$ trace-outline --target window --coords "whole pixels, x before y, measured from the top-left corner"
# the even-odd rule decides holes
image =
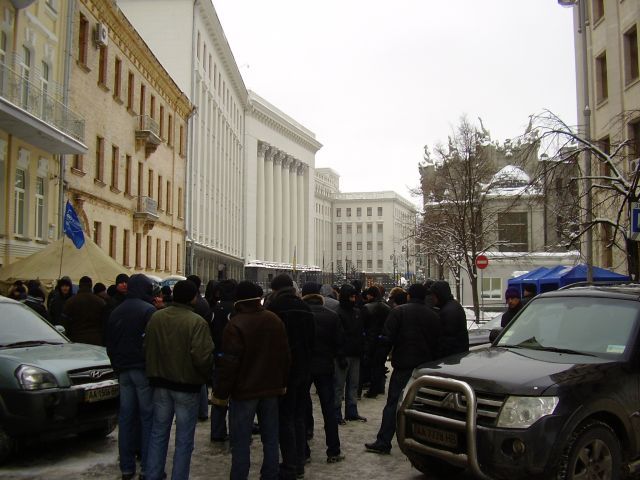
[[[172,193],[171,186],[171,181],[167,181],[166,186],[166,212],[167,214],[171,214],[171,191]]]
[[[357,261],[356,259],[356,268],[358,271],[362,271],[362,260],[358,259]]]
[[[86,17],[81,13],[79,19],[78,42],[78,60],[82,65],[86,66],[87,62],[87,57],[89,37],[89,23]]]
[[[126,195],[131,195],[131,188],[132,166],[132,159],[131,155],[125,155],[125,182],[124,191]]]
[[[35,237],[40,240],[42,240],[44,236],[44,227],[45,219],[44,202],[45,186],[43,177],[38,176],[36,179],[35,202]]]
[[[373,247],[373,242],[371,241],[367,241],[366,246],[367,244],[367,251],[372,251]]]
[[[341,208],[336,208],[336,217],[341,217]]]
[[[146,261],[145,268],[149,270],[150,269],[152,269],[152,240],[151,236],[147,236],[146,247]]]
[[[378,271],[382,271],[383,267],[383,260],[379,259],[377,261],[377,267]]]
[[[201,56],[200,51],[201,53],[201,35],[199,31],[197,33],[197,57],[199,60]]]
[[[31,80],[30,76],[31,66],[31,50],[25,46],[23,46],[23,51],[21,67],[21,74],[24,80],[25,80],[22,84],[22,106],[27,109],[29,108],[30,100]]]
[[[119,147],[112,144],[112,150],[111,173],[111,186],[113,190],[118,190],[119,186]]]
[[[123,232],[123,251],[122,264],[125,266],[129,266],[130,254],[130,231],[126,229]]]
[[[137,188],[137,192],[138,196],[142,196],[144,195],[143,191],[144,171],[144,167],[142,162],[138,162],[138,175]]]
[[[337,226],[336,224],[336,233],[338,234],[342,234],[342,224],[338,224]]]
[[[600,159],[598,159],[599,168],[601,176],[608,177],[611,175],[611,168],[610,164],[605,162]],[[597,142],[598,147],[605,153],[608,154],[610,153],[610,137],[606,136],[601,139]],[[605,182],[607,180],[601,180]]]
[[[161,105],[159,108],[159,131],[160,137],[164,139],[164,107]]]
[[[348,234],[352,234],[352,224],[350,223],[346,225],[346,233]]]
[[[177,215],[178,213],[178,218],[182,219],[183,217],[183,204],[182,206],[183,200],[183,194],[182,189],[180,186],[178,189],[178,210]]]
[[[140,89],[139,110],[140,115],[145,115],[146,97],[146,86],[143,84],[141,84]]]
[[[482,289],[481,294],[482,298],[487,299],[502,299],[502,279],[500,278],[482,277]]]
[[[352,242],[347,242],[346,247],[347,251],[351,251],[352,249]]]
[[[133,73],[129,72],[128,76],[128,80],[127,105],[127,109],[132,110],[133,108],[134,98],[135,78]]]
[[[176,268],[178,272],[182,271],[181,256],[181,245],[179,242],[176,247]]]
[[[372,270],[373,268],[373,261],[370,259],[368,259],[367,262],[367,270]]]
[[[356,245],[357,250],[360,251],[362,250],[362,242],[357,242]]]
[[[356,226],[356,233],[361,234],[362,234],[363,228],[362,224],[360,223],[359,222]]]
[[[604,0],[592,0],[592,12],[593,22],[594,24],[600,20],[604,15]]]
[[[97,136],[96,143],[96,164],[95,179],[99,182],[104,182],[104,138]]]
[[[366,232],[370,234],[371,232],[372,234],[373,229],[373,225],[370,223],[368,223],[366,228]]]
[[[377,249],[378,251],[382,251],[383,249],[383,243],[382,241],[378,241],[377,244]]]
[[[122,67],[122,63],[120,59],[116,57],[115,59],[114,78],[114,97],[118,99],[122,98],[121,97],[121,85]]]
[[[356,216],[359,217],[362,215],[362,210],[359,206],[356,210]]]
[[[350,272],[352,268],[352,261],[349,259],[345,259],[345,270],[348,272]]]
[[[351,217],[351,208],[346,208],[346,215],[347,217]]]
[[[153,198],[154,188],[154,181],[153,177],[154,173],[152,169],[148,169],[148,183],[147,196],[151,198]]]
[[[377,214],[378,216],[382,216],[383,214],[383,207],[377,207]]]
[[[42,104],[42,115],[44,119],[50,119],[53,114],[53,105],[48,96],[50,73],[50,69],[48,63],[43,61],[41,65],[42,66],[41,79],[41,86],[43,99]]]
[[[167,138],[168,138],[167,142],[169,146],[173,146],[173,117],[170,113],[168,116],[168,133]]]
[[[170,243],[169,241],[165,241],[165,271],[169,271],[170,269]]]
[[[137,269],[141,269],[142,267],[141,258],[142,238],[142,234],[140,233],[136,233],[136,243],[135,264],[135,268]]]
[[[383,233],[383,225],[382,223],[378,223],[377,226],[377,233]]]
[[[372,207],[367,207],[367,215],[368,217],[372,216]]]
[[[110,226],[109,247],[109,254],[112,258],[116,259],[116,249],[117,233],[116,226]]]
[[[606,52],[604,52],[596,58],[596,88],[597,102],[599,103],[605,101],[608,97],[608,82],[607,73]]]
[[[639,68],[638,45],[637,27],[634,25],[631,29],[624,34],[624,49],[625,71],[625,79],[627,85],[639,78],[640,74]]]
[[[603,244],[602,257],[602,263],[605,268],[609,268],[613,266],[613,237],[612,226],[609,224],[602,224],[602,240]]]
[[[93,241],[99,246],[101,246],[102,234],[102,226],[101,222],[94,222],[93,235]]]
[[[184,126],[180,124],[179,131],[179,155],[183,156],[184,154]]]
[[[340,251],[342,250],[342,242],[337,242],[336,247],[337,250]]]
[[[498,230],[499,250],[502,252],[527,252],[529,247],[528,240],[528,217],[526,212],[522,213],[516,212],[502,213],[498,215]]]
[[[155,119],[156,107],[156,99],[154,95],[151,95],[150,98],[150,114],[151,118]]]
[[[163,194],[162,190],[163,186],[163,178],[162,176],[158,176],[157,189],[157,197],[158,209],[162,210],[163,200]]]
[[[98,83],[103,86],[106,86],[107,78],[107,69],[108,55],[108,51],[106,46],[100,46],[99,51],[98,79]]]
[[[25,219],[26,197],[26,187],[27,189],[26,172],[24,169],[16,169],[15,185],[14,192],[14,234],[19,235],[25,235]]]
[[[162,262],[161,255],[162,251],[161,246],[162,246],[161,239],[156,239],[156,261],[155,266],[156,270],[161,270],[162,268]]]

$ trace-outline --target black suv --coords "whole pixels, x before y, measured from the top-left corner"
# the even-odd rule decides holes
[[[543,294],[533,299],[488,347],[427,364],[416,369],[404,392],[397,414],[397,435],[400,448],[419,471],[445,474],[466,468],[479,478],[617,479],[640,468],[640,285],[633,285],[576,287]]]

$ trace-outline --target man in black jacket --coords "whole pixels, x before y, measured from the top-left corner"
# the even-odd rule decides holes
[[[313,282],[307,282],[302,289],[303,301],[308,304],[314,317],[315,336],[314,347],[311,362],[311,379],[316,388],[320,402],[323,418],[327,449],[327,463],[335,463],[341,461],[345,458],[341,453],[337,419],[334,410],[334,363],[339,349],[343,341],[343,334],[339,318],[336,313],[324,307],[324,298],[320,293],[321,285]]]
[[[314,332],[314,321],[310,308],[297,294],[291,278],[284,273],[275,277],[271,283],[272,294],[267,308],[277,315],[283,322],[286,328],[291,356],[291,365],[286,394],[281,400],[279,416],[280,424],[280,447],[282,458],[280,476],[284,479],[292,479],[304,474],[306,437],[305,418],[305,389],[308,389],[311,375],[311,355],[313,350]]]
[[[344,331],[344,343],[336,362],[335,385],[335,398],[336,414],[339,424],[343,425],[348,421],[359,421],[366,422],[366,418],[359,415],[357,405],[357,393],[359,384],[360,366],[361,357],[364,351],[365,343],[365,333],[360,311],[356,307],[356,291],[352,285],[346,284],[340,288],[339,299],[340,305],[337,311]],[[342,403],[345,399],[345,413],[342,417]]]
[[[439,359],[453,354],[467,352],[469,349],[469,341],[466,320],[466,315],[462,306],[453,297],[449,284],[445,281],[435,281],[431,287],[432,297],[441,319],[442,333],[438,355]]]
[[[388,350],[383,342],[381,342],[381,336],[385,321],[391,309],[383,300],[379,289],[374,285],[364,291],[364,298],[367,303],[362,307],[361,314],[366,334],[366,350],[363,359],[368,364],[369,388],[364,397],[374,398],[379,394],[384,394],[385,388],[385,366]]]
[[[375,442],[365,444],[366,450],[375,453],[386,454],[390,453],[392,440],[396,429],[396,420],[395,415],[401,393],[410,379],[413,369],[423,363],[437,358],[437,347],[441,332],[440,321],[437,314],[423,303],[427,294],[427,288],[421,284],[412,284],[408,290],[408,303],[394,308],[389,315],[384,326],[383,335],[393,349],[392,360],[393,372],[389,384],[387,401],[383,411],[382,422]]]

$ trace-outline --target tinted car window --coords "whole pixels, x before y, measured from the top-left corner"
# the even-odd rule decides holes
[[[613,359],[622,357],[632,345],[632,335],[636,322],[640,305],[638,302],[614,299],[579,297],[537,298],[524,310],[513,324],[506,330],[499,341],[497,346],[517,346],[536,349],[566,349]]]
[[[27,307],[19,304],[3,303],[0,306],[0,347],[5,347],[15,343],[37,341],[49,343],[65,343],[68,341],[62,336],[49,324]]]

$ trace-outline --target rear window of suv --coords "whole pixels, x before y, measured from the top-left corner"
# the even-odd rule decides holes
[[[620,359],[625,355],[633,344],[634,334],[640,306],[640,302],[598,297],[551,297],[534,299],[503,334],[496,345],[544,350],[572,352],[612,359]]]

